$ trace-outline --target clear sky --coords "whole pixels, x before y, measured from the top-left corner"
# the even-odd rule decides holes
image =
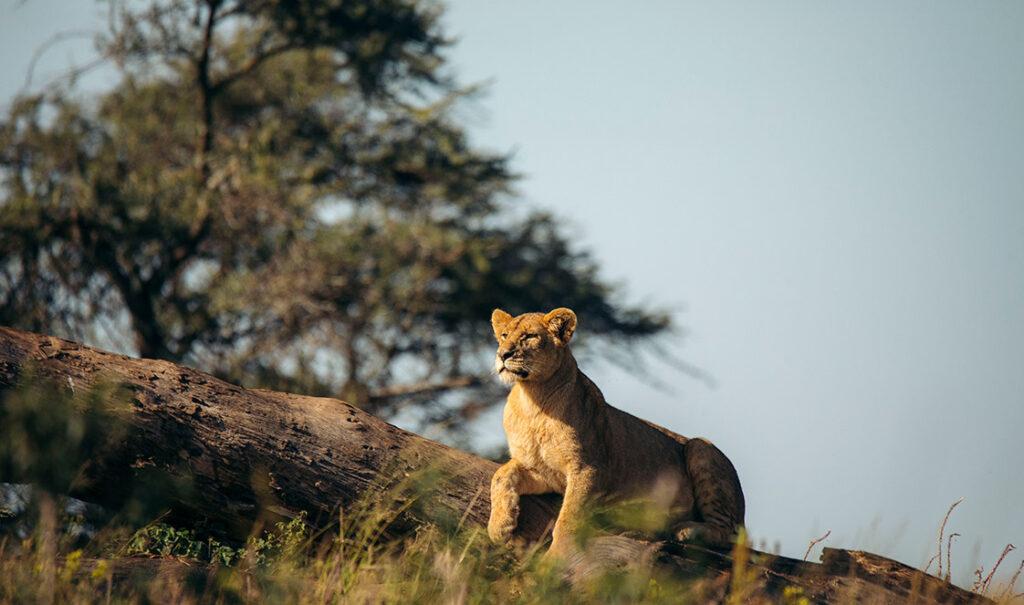
[[[515,151],[514,167],[525,176],[518,187],[527,205],[554,210],[633,300],[672,307],[687,333],[672,343],[680,356],[714,376],[713,386],[654,363],[659,390],[607,364],[585,367],[613,404],[686,434],[708,436],[734,459],[747,493],[748,524],[755,540],[780,541],[783,554],[802,556],[809,540],[831,528],[828,546],[868,549],[919,566],[934,552],[936,530],[949,504],[965,496],[948,529],[962,534],[953,550],[954,579],[966,584],[979,562],[989,568],[1008,541],[1024,546],[1024,473],[1020,443],[1024,424],[1024,2],[659,2],[631,3],[462,0],[448,3],[447,29],[460,40],[449,56],[462,82],[490,80],[487,96],[464,111],[476,141],[487,148]],[[88,2],[0,2],[0,100],[19,89],[33,50],[55,31],[101,26],[98,9]],[[88,58],[88,42],[71,40],[48,51],[39,73]],[[499,420],[490,416],[480,430],[485,439],[501,439]],[[1011,572],[1022,559],[1017,552],[1004,565]]]

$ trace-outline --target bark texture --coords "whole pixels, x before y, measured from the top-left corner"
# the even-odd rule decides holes
[[[128,358],[53,337],[0,327],[0,391],[16,384],[29,366],[33,374],[74,390],[116,381],[129,393],[129,403],[119,414],[130,429],[84,467],[72,490],[75,497],[100,504],[116,505],[129,493],[138,474],[156,468],[189,484],[191,489],[168,495],[175,514],[226,534],[244,535],[258,519],[269,513],[288,517],[305,510],[314,523],[334,520],[338,507],[378,493],[419,472],[430,472],[437,482],[426,502],[410,507],[391,525],[398,533],[426,520],[450,519],[485,527],[489,511],[489,482],[497,464],[404,431],[339,400],[240,388],[198,371],[165,361]],[[860,551],[825,549],[822,563],[813,563],[752,551],[745,566],[757,580],[754,592],[778,596],[786,586],[797,585],[811,602],[922,603],[991,602],[898,562]],[[709,580],[726,599],[735,565],[731,555],[688,545],[610,536],[594,540],[587,552],[571,562],[571,578],[576,582],[608,567],[654,566],[678,574]],[[519,533],[526,540],[542,540],[558,511],[557,497],[523,497]]]

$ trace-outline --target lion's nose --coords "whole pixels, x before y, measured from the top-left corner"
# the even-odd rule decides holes
[[[499,352],[499,353],[502,360],[506,360],[514,354],[514,353],[512,349],[508,349],[504,350]]]

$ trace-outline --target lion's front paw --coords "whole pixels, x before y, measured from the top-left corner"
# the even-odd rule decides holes
[[[487,528],[490,539],[495,543],[504,544],[510,541],[517,526],[518,508],[504,511],[497,509],[492,509]]]

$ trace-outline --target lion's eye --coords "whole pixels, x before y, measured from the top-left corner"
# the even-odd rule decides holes
[[[505,338],[507,337],[507,332],[503,333],[501,333],[500,338],[504,339]]]
[[[529,334],[525,336],[526,341],[527,340],[535,340],[539,339],[539,335],[535,334]]]

